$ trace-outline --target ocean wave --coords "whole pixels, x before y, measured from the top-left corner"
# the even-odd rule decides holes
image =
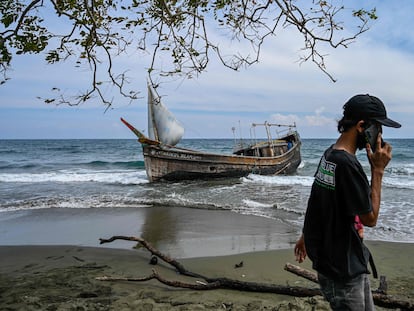
[[[33,163],[26,164],[24,163],[17,163],[13,164],[8,162],[0,162],[0,170],[10,170],[21,169],[26,170],[30,169],[39,168],[43,166]]]
[[[227,210],[231,209],[232,207],[231,205],[227,205],[217,202],[213,202],[207,198],[206,200],[199,199],[201,198],[195,199],[175,192],[171,192],[173,193],[168,194],[164,197],[162,197],[147,199],[144,202],[147,204],[159,206],[167,206],[186,207],[198,209]]]
[[[251,214],[256,214],[262,216],[267,215],[267,218],[268,217],[270,213],[263,211],[270,208],[273,209],[286,212],[295,214],[300,216],[305,214],[305,210],[299,210],[286,206],[283,204],[279,204],[275,203],[271,204],[267,203],[263,203],[252,200],[246,199],[242,199],[243,202]],[[241,208],[237,209],[241,211]]]
[[[391,166],[386,169],[387,173],[392,174],[390,175],[407,176],[414,176],[414,164],[408,163],[410,164],[406,164],[398,166]]]
[[[284,175],[270,176],[251,174],[246,177],[242,178],[243,182],[250,183],[255,183],[281,185],[299,185],[308,187],[312,186],[314,178],[309,176],[289,175]]]
[[[13,155],[21,153],[15,150],[11,149],[10,150],[6,149],[7,150],[0,150],[0,155],[6,155],[4,156],[11,155]]]
[[[145,168],[145,164],[144,161],[131,161],[123,162],[117,161],[113,162],[101,161],[93,161],[89,162],[82,163],[79,165],[82,165],[94,167],[108,167],[131,168]]]
[[[71,166],[89,168],[102,169],[107,168],[130,169],[134,168],[139,169],[144,169],[145,165],[144,161],[104,161],[97,160],[93,161],[88,161],[84,162],[72,163],[58,162],[60,163],[42,161],[44,162],[37,162],[35,161],[28,163],[13,162],[3,161],[0,162],[0,170],[36,169],[58,169],[64,167]]]
[[[33,198],[22,200],[14,200],[11,202],[5,202],[0,205],[0,212],[4,212],[37,209],[60,208],[76,209],[85,208],[136,208],[156,206],[163,207],[177,207],[214,210],[232,210],[231,206],[224,206],[217,203],[198,201],[187,199],[179,195],[172,195],[164,197],[152,198],[124,196],[117,194],[113,195],[109,194],[103,195],[94,195],[86,197],[64,197],[47,197]]]
[[[274,207],[274,204],[263,203],[255,201],[248,199],[243,199],[242,201],[247,207],[254,208],[269,208]]]
[[[315,178],[311,176],[289,175],[266,176],[262,175],[251,174],[246,177],[242,178],[243,183],[262,184],[276,185],[283,186],[292,186],[297,185],[307,187],[311,187],[314,179]],[[389,170],[383,179],[383,185],[387,187],[391,187],[407,189],[414,189],[414,180],[412,177],[414,174],[414,167],[407,166],[407,167],[394,168]],[[370,179],[370,176],[367,177]]]
[[[231,210],[244,215],[248,215],[262,217],[272,219],[278,219],[282,221],[290,222],[298,216],[303,216],[305,211],[300,211],[283,206],[280,206],[276,204],[262,204],[257,202],[251,201],[247,201],[245,206],[235,206],[231,208]],[[280,214],[281,211],[284,214]],[[286,216],[290,214],[292,216]],[[304,221],[300,221],[301,224]]]
[[[383,179],[383,186],[390,187],[390,188],[409,189],[414,189],[414,179],[410,178],[404,178],[393,176],[385,176]]]
[[[269,218],[278,218],[282,220],[286,217],[280,215],[280,211],[293,215],[301,216],[305,214],[305,211],[302,209],[297,209],[289,206],[285,204],[273,203],[264,203],[249,199],[243,199],[242,202],[244,204],[237,206],[233,206],[231,209],[238,212],[244,214],[259,216]]]
[[[109,184],[137,184],[148,183],[145,171],[141,170],[133,171],[123,171],[115,170],[95,171],[78,169],[76,170],[63,170],[39,173],[4,173],[0,174],[0,182],[9,183],[39,183],[54,182],[61,183],[84,182],[111,183]]]
[[[129,208],[146,207],[146,205],[134,200],[123,200],[119,197],[109,196],[92,196],[87,198],[81,197],[71,197],[67,198],[63,197],[51,198],[34,198],[25,200],[21,200],[7,203],[0,206],[0,212],[22,211],[29,210],[59,208],[66,209],[79,209],[102,208],[111,208],[115,207],[120,208]]]
[[[281,204],[275,204],[275,206],[274,206],[277,210],[281,210],[285,212],[292,213],[300,216],[304,216],[306,211],[303,209],[297,210],[299,209],[294,208]]]

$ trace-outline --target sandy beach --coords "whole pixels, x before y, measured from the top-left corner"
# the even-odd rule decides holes
[[[109,276],[124,277],[147,277],[154,268],[163,278],[197,284],[197,279],[181,276],[169,265],[160,261],[155,265],[148,264],[152,255],[144,249],[132,249],[134,242],[117,241],[99,246],[99,237],[108,238],[114,235],[146,235],[150,240],[152,236],[139,225],[131,233],[128,224],[138,220],[124,211],[112,216],[118,230],[113,233],[111,224],[99,230],[97,223],[105,223],[102,215],[99,221],[90,220],[88,237],[83,239],[75,235],[74,241],[66,238],[64,243],[59,243],[60,236],[70,235],[72,226],[80,219],[85,219],[85,213],[99,213],[86,210],[71,216],[66,213],[55,215],[43,212],[51,217],[43,222],[52,226],[51,218],[63,217],[65,225],[47,240],[39,240],[35,243],[25,243],[8,227],[2,227],[2,245],[0,249],[0,310],[329,310],[327,303],[319,296],[308,298],[297,298],[291,296],[220,289],[216,290],[200,291],[168,287],[154,279],[146,282],[100,281],[95,277]],[[317,285],[284,270],[285,262],[295,263],[292,248],[296,234],[284,224],[259,217],[236,215],[229,212],[205,211],[172,209],[162,225],[169,225],[173,218],[180,229],[173,240],[154,239],[157,248],[180,261],[188,270],[211,277],[226,277],[238,280],[263,283],[317,288]],[[414,244],[368,241],[380,275],[385,275],[388,282],[388,294],[413,302],[414,294]],[[26,215],[9,215],[8,226],[24,223]],[[36,239],[36,227],[32,222],[32,238]],[[310,270],[310,260],[300,266]],[[377,288],[379,284],[377,280],[372,280],[372,287]],[[40,212],[31,213],[31,217],[40,216]],[[238,269],[234,266],[243,261],[243,266]],[[119,228],[120,219],[124,219],[124,226]],[[92,245],[89,234],[96,238]],[[13,243],[5,243],[8,235]]]
[[[99,281],[94,278],[104,276],[131,277],[143,277],[149,275],[153,268],[166,279],[178,280],[197,284],[195,279],[178,275],[172,267],[164,263],[153,265],[149,264],[151,255],[144,250],[123,250],[119,249],[71,246],[1,246],[0,251],[0,309],[5,310],[329,310],[327,303],[319,296],[308,298],[297,298],[283,295],[243,292],[232,290],[221,290],[199,291],[169,287],[154,280],[141,283],[120,281],[108,282]],[[184,259],[179,261],[189,270],[212,277],[227,277],[238,280],[294,286],[316,287],[316,285],[292,274],[283,269],[285,262],[293,262],[292,250],[275,250],[225,256]],[[376,259],[379,271],[387,276],[390,294],[409,301],[414,295],[414,265],[411,259],[414,254],[414,246],[409,244],[374,242],[369,243]],[[245,264],[240,269],[233,266],[241,261]],[[301,267],[309,268],[309,261]],[[373,287],[379,283],[373,280]]]

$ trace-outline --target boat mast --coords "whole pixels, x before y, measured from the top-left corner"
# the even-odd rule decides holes
[[[175,117],[167,108],[161,101],[161,99],[152,85],[148,84],[148,128],[150,139],[158,141],[164,144],[173,146],[177,144],[183,136],[184,132],[184,128],[181,124]]]
[[[260,124],[256,123],[252,123],[252,126],[253,128],[257,126],[264,126],[266,131],[268,142],[270,144],[272,143],[272,139],[270,131],[270,126],[276,125],[277,124],[272,124],[267,122],[266,120],[264,123]]]
[[[155,98],[154,94],[154,90],[152,86],[149,82],[147,82],[148,90],[148,132],[149,138],[153,140],[160,141],[154,116],[154,112],[153,107]]]

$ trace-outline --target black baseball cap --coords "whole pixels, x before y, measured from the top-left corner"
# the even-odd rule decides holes
[[[343,107],[344,111],[343,113],[346,118],[353,120],[374,120],[387,127],[400,128],[401,124],[388,118],[385,107],[382,101],[378,98],[374,96],[367,94],[360,94],[354,96],[347,101]]]

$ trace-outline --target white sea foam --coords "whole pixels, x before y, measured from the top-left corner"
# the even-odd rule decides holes
[[[393,166],[392,163],[387,169],[387,173],[388,171],[391,175],[395,175],[399,176],[403,175],[408,176],[414,176],[414,164],[410,163],[408,163],[406,164],[397,166]]]
[[[271,204],[263,203],[247,199],[242,199],[243,203],[248,207],[253,208],[260,208],[273,207],[273,204]]]
[[[296,185],[308,187],[311,187],[314,180],[313,176],[307,176],[291,175],[287,176],[283,175],[271,176],[267,176],[251,174],[246,177],[242,178],[242,181],[248,183],[264,184],[285,185]],[[383,179],[383,185],[389,187],[401,188],[406,189],[414,189],[414,178],[411,176],[386,173]],[[406,168],[406,172],[411,168]],[[368,176],[369,180],[370,178],[369,174]]]
[[[302,169],[306,166],[305,161],[301,161],[301,162],[298,167],[298,169]]]
[[[85,170],[79,169],[81,170],[63,170],[38,173],[6,173],[0,174],[0,182],[19,183],[38,183],[55,182],[60,183],[83,182],[114,183],[112,184],[138,184],[147,183],[148,181],[144,171],[97,171]]]
[[[104,195],[95,195],[87,197],[83,196],[76,197],[74,196],[65,196],[53,198],[35,198],[24,200],[16,200],[11,203],[6,203],[0,208],[0,212],[7,212],[28,210],[47,209],[53,208],[72,209],[106,208],[110,208],[114,207],[121,208],[135,208],[148,206],[145,201],[140,198],[135,198],[131,197],[125,198],[125,196],[121,194],[106,194]],[[150,204],[154,202],[146,202]]]
[[[414,179],[405,177],[401,178],[402,177],[390,176],[385,176],[383,179],[383,186],[390,187],[398,188],[403,189],[414,189]]]
[[[268,176],[259,175],[251,174],[244,178],[243,177],[243,182],[250,183],[274,184],[277,185],[292,185],[311,186],[313,182],[314,178],[309,176],[299,176],[295,175],[295,176],[291,175],[285,176],[286,175]]]

